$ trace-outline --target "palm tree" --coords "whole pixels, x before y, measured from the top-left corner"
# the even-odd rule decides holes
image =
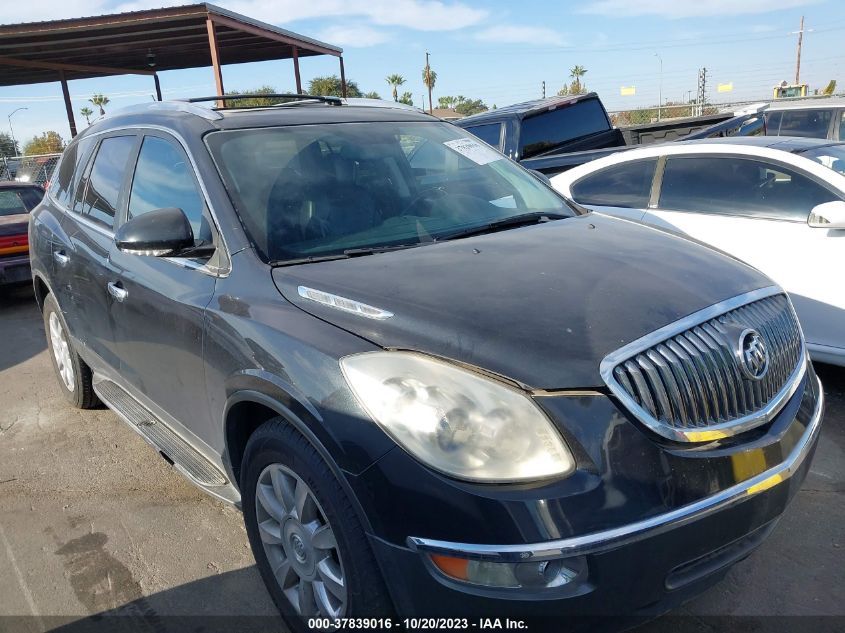
[[[104,106],[110,102],[109,98],[101,94],[94,94],[88,101],[99,108],[100,114],[102,116],[106,115],[105,114]]]
[[[587,69],[579,65],[575,65],[570,71],[570,77],[573,79],[571,93],[579,94],[585,91],[581,79],[587,72]]]
[[[422,72],[423,83],[425,84],[428,89],[429,97],[429,106],[430,114],[433,110],[432,99],[432,91],[436,83],[437,73],[433,71],[428,63],[428,53],[427,56],[427,62]]]
[[[90,118],[94,113],[92,109],[87,106],[85,106],[80,109],[80,114],[86,119],[86,123],[90,126]]]
[[[453,96],[438,97],[438,107],[445,109],[453,109],[458,102],[457,98]]]
[[[386,81],[392,88],[392,94],[394,101],[398,101],[398,87],[406,83],[406,81],[401,75],[397,74],[392,74],[386,77]]]

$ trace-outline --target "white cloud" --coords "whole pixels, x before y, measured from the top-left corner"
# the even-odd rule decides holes
[[[316,34],[316,38],[322,41],[329,42],[335,45],[352,48],[361,47],[368,47],[384,43],[390,40],[390,34],[384,30],[362,25],[356,26],[335,25],[324,29]]]
[[[550,28],[515,25],[500,25],[488,28],[478,32],[474,36],[477,40],[508,44],[523,44],[543,46],[565,46],[565,40],[560,33]]]
[[[765,13],[807,5],[819,2],[821,0],[595,0],[580,9],[580,12],[615,17],[625,17],[651,15],[676,18]]]
[[[488,11],[471,7],[460,1],[446,0],[222,0],[214,3],[225,8],[265,22],[279,25],[307,19],[326,18],[362,18],[375,25],[388,26],[400,26],[421,31],[456,30],[477,24],[486,18]],[[118,10],[123,11],[150,8],[149,1],[135,0],[118,6]],[[158,0],[155,4],[168,5],[184,4],[186,0]],[[56,0],[48,0],[52,5]]]

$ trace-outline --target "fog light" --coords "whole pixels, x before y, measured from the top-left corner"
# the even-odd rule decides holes
[[[561,586],[570,582],[578,576],[581,565],[576,565],[576,569],[571,569],[559,560],[513,563],[507,562],[495,562],[465,559],[456,557],[432,554],[430,558],[435,567],[446,576],[468,583],[490,587],[513,588],[548,588]]]

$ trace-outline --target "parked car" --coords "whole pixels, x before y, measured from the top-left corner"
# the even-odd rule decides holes
[[[28,229],[30,213],[42,199],[44,192],[40,186],[13,182],[0,182],[0,286],[7,284],[31,281],[31,275],[29,262]]]
[[[845,236],[845,144],[813,139],[760,137],[733,138],[683,142],[645,148],[590,163],[554,178],[554,186],[562,193],[595,210],[640,221],[661,228],[685,233],[751,264],[773,278],[788,291],[800,319],[813,359],[845,366],[845,289],[829,275],[845,266],[845,251],[842,247]]]
[[[241,508],[257,565],[271,595],[293,631],[324,628],[337,618],[496,615],[527,618],[660,613],[708,587],[766,538],[807,474],[821,426],[823,396],[788,298],[764,274],[706,247],[631,223],[580,211],[527,171],[454,126],[413,111],[345,105],[328,97],[308,102],[248,110],[212,110],[183,103],[149,104],[96,122],[73,140],[31,225],[35,287],[60,388],[71,404],[85,409],[102,400],[200,488]]]
[[[457,120],[456,124],[528,168],[551,176],[574,166],[620,151],[641,142],[651,142],[655,139],[671,140],[730,117],[730,113],[666,121],[633,127],[625,130],[614,127],[598,95],[592,92],[588,94],[535,100],[495,109]]]
[[[814,99],[805,101],[764,104],[752,107],[749,112],[743,112],[732,118],[688,135],[687,140],[740,136],[793,136],[845,141],[845,99]]]

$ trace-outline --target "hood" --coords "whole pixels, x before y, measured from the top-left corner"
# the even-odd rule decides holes
[[[717,302],[773,283],[757,270],[695,242],[621,219],[590,214],[569,219],[383,254],[273,269],[273,278],[284,296],[303,310],[383,347],[417,350],[483,368],[537,389],[585,388],[603,385],[598,366],[607,354],[648,333]],[[394,313],[389,319],[375,320],[333,308],[299,296],[299,285],[351,299]]]

